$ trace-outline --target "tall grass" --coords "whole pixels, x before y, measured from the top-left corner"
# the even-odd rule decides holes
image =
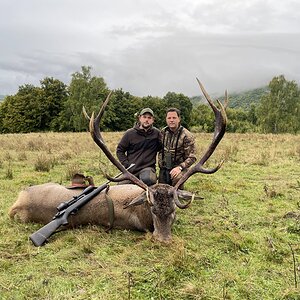
[[[68,186],[71,174],[78,171],[93,176],[97,185],[104,181],[103,173],[116,174],[116,170],[94,144],[88,133],[46,133],[42,134],[22,134],[0,135],[0,226],[1,230],[0,245],[0,299],[7,299],[235,299],[268,300],[279,299],[300,300],[300,136],[288,135],[226,134],[218,149],[206,165],[213,168],[220,160],[225,159],[223,167],[213,175],[196,174],[187,181],[186,188],[203,196],[205,200],[195,200],[189,209],[177,211],[177,219],[173,227],[173,244],[165,245],[152,241],[150,232],[146,234],[123,230],[114,230],[109,234],[101,227],[89,226],[60,232],[51,237],[51,242],[40,248],[34,247],[28,239],[29,235],[40,228],[40,224],[23,224],[10,220],[7,213],[21,189],[31,185],[54,181]],[[196,133],[197,153],[199,158],[211,141],[210,134]],[[122,133],[105,133],[104,138],[113,153]],[[38,157],[42,166],[49,160],[49,168],[37,168]],[[13,177],[8,176],[9,169]]]

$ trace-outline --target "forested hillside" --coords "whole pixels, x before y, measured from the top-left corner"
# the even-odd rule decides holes
[[[229,107],[234,108],[242,108],[246,110],[249,110],[252,104],[256,105],[259,104],[261,99],[263,95],[267,94],[269,92],[269,88],[267,87],[260,87],[262,88],[258,88],[238,93],[231,93],[230,96],[230,103]]]
[[[110,90],[103,78],[91,75],[91,67],[83,66],[80,72],[75,72],[72,76],[70,84],[66,85],[58,79],[46,77],[40,81],[40,86],[34,86],[28,83],[21,86],[16,94],[7,96],[0,103],[0,133],[15,133],[53,131],[73,131],[78,132],[88,130],[88,123],[83,116],[82,107],[84,106],[89,114],[97,112]],[[295,81],[287,81],[283,75],[273,77],[268,86],[239,93],[229,93],[229,106],[227,110],[228,121],[227,132],[241,132],[286,133],[300,133],[300,89]],[[152,108],[155,114],[155,126],[162,129],[165,125],[166,108],[175,107],[181,110],[181,124],[195,132],[212,132],[214,128],[214,115],[205,98],[199,96],[191,98],[183,94],[170,91],[163,97],[155,97],[150,95],[146,97],[138,97],[120,88],[113,91],[111,99],[106,112],[106,118],[102,125],[104,131],[124,131],[131,127],[137,121],[137,117],[142,108],[148,107]],[[225,103],[224,96],[211,94],[211,99]]]
[[[252,104],[256,105],[259,104],[262,96],[268,93],[269,89],[267,86],[263,87],[245,91],[241,92],[236,92],[230,93],[229,97],[230,101],[229,106],[231,108],[241,108],[247,110],[249,110]],[[199,95],[200,96],[195,96],[190,98],[191,101],[194,107],[200,104],[206,104],[206,101],[204,97]],[[225,96],[221,95],[216,97],[214,97],[223,100]]]

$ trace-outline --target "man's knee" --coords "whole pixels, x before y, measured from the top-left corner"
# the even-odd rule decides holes
[[[146,185],[150,186],[156,183],[157,182],[157,178],[155,170],[152,168],[145,168],[139,172],[139,179],[143,181]]]

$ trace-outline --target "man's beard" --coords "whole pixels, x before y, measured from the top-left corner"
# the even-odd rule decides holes
[[[141,124],[142,128],[145,129],[149,129],[151,126],[151,124]]]

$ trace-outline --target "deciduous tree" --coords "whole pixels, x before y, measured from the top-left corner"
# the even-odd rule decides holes
[[[87,130],[88,124],[84,118],[82,111],[82,107],[84,106],[88,112],[94,111],[98,111],[99,107],[106,97],[109,91],[105,82],[103,78],[94,76],[91,75],[91,67],[87,66],[82,66],[81,72],[76,72],[72,75],[72,79],[69,88],[69,95],[68,100],[64,102],[64,106],[62,111],[59,117],[60,129],[62,131],[80,131]]]
[[[57,79],[47,77],[41,81],[41,87],[42,93],[41,97],[42,97],[40,105],[41,105],[42,114],[41,125],[41,130],[52,130],[57,131],[59,128],[59,124],[58,117],[63,107],[64,102],[67,101],[68,94],[67,87],[64,83]]]
[[[16,95],[11,96],[7,96],[1,106],[1,131],[5,133],[19,133],[26,132],[39,131],[41,127],[42,113],[41,104],[40,106],[42,92],[40,88],[28,84],[20,87]]]
[[[103,125],[106,130],[113,131],[125,131],[133,126],[137,119],[135,115],[139,113],[141,105],[141,99],[132,95],[128,92],[125,92],[121,89],[119,89],[114,91],[113,95],[108,107],[104,120]]]
[[[275,133],[282,133],[287,132],[292,133],[296,133],[300,131],[300,92],[298,87],[295,81],[288,81],[281,75],[273,78],[269,85],[270,93],[262,97],[260,106],[257,111],[258,118],[258,122],[264,132]]]

